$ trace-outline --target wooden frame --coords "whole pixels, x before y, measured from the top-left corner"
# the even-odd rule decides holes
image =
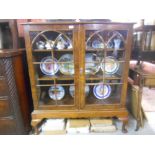
[[[1,19],[0,22],[0,24],[7,23],[8,23],[9,28],[11,32],[11,36],[9,36],[13,38],[11,38],[12,40],[12,49],[16,50],[16,48],[17,50],[19,46],[18,43],[18,36],[17,23],[15,19],[9,20],[11,19]]]

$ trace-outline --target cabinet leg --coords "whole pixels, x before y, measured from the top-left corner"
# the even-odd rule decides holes
[[[137,120],[136,128],[135,131],[138,131],[140,127],[140,122]]]
[[[39,130],[38,130],[37,126],[34,126],[32,130],[34,130],[31,132],[35,135],[38,135],[39,134]]]
[[[44,124],[46,121],[45,117],[44,119],[36,119],[32,120],[31,124],[33,128],[33,134],[38,135],[40,133],[42,124]]]
[[[128,123],[128,121],[123,121],[122,127],[122,131],[123,133],[127,133],[128,131],[126,127],[126,126]]]
[[[121,119],[123,118],[119,119],[122,121],[122,131],[123,133],[127,133],[128,131],[126,127],[128,123],[128,118],[125,118]]]

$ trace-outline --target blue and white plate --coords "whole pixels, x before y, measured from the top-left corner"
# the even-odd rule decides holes
[[[106,58],[102,60],[101,65],[101,67],[102,71],[106,73],[107,74],[114,74],[118,71],[119,67],[119,63],[114,57],[110,56],[106,57]]]
[[[49,95],[50,98],[54,100],[61,100],[65,95],[65,90],[62,86],[58,85],[56,86],[51,86],[48,91]]]
[[[96,98],[101,99],[105,99],[109,97],[111,93],[112,89],[111,91],[111,86],[106,84],[98,84],[100,85],[95,85],[93,89],[93,92]]]
[[[74,97],[75,90],[75,86],[71,85],[69,88],[69,92],[72,97]],[[90,89],[88,85],[86,85],[85,88],[85,95],[88,96]]]
[[[58,72],[59,68],[58,63],[57,65],[57,61],[54,57],[54,59],[51,58],[51,56],[46,56],[48,57],[44,57],[41,61],[40,66],[41,71],[46,75],[50,75],[48,76],[54,75]]]

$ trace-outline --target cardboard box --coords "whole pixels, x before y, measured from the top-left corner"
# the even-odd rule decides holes
[[[98,127],[110,126],[114,124],[113,123],[112,119],[96,118],[92,119],[90,119],[90,122],[91,126]]]
[[[116,126],[114,125],[109,125],[111,126],[107,126],[97,127],[91,126],[90,131],[93,132],[99,133],[106,132],[115,132],[116,130]]]
[[[41,130],[42,131],[41,134],[49,135],[52,134],[65,134],[66,132],[66,124],[65,119],[48,119],[45,124],[42,125]]]
[[[83,134],[89,133],[90,124],[89,119],[69,119],[68,118],[66,127],[67,133],[71,133],[75,134],[80,133],[85,133]]]

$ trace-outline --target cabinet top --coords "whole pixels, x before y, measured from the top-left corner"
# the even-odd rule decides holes
[[[39,23],[33,22],[22,23],[22,25],[59,25],[72,24],[76,25],[77,24],[117,24],[121,25],[125,24],[128,25],[132,25],[136,23],[132,22],[124,22],[126,23],[122,22],[124,23],[118,22],[111,22],[97,21],[93,21],[89,22],[83,21],[75,22],[77,21],[56,21],[52,22],[40,22],[42,23],[37,22]]]
[[[19,49],[15,50],[11,49],[3,49],[1,50],[0,51],[0,58],[9,57],[17,56],[18,55],[22,54],[22,51],[25,51],[23,49]]]
[[[143,25],[145,26],[141,26],[134,29],[134,30],[138,32],[139,31],[155,31],[155,25]]]

